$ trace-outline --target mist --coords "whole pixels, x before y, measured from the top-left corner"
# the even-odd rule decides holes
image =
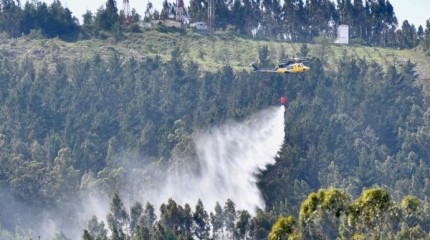
[[[123,153],[117,157],[116,165],[111,168],[114,173],[120,177],[113,182],[119,186],[118,192],[127,209],[136,202],[144,203],[148,202],[154,205],[156,209],[171,198],[180,205],[189,204],[193,206],[201,199],[207,211],[213,211],[217,201],[222,205],[229,199],[235,203],[237,209],[248,211],[251,215],[255,214],[256,208],[264,209],[265,205],[257,185],[258,179],[257,175],[270,164],[274,164],[284,140],[284,117],[285,107],[281,106],[268,108],[252,115],[244,121],[239,122],[230,120],[219,126],[192,134],[193,152],[190,156],[182,155],[180,160],[175,156],[164,165],[150,158],[139,156],[133,153]],[[28,228],[28,231],[19,231],[19,236],[29,236],[36,239],[38,235],[43,239],[58,238],[59,234],[71,239],[80,239],[91,217],[96,216],[98,220],[106,222],[106,217],[109,212],[110,196],[103,179],[99,179],[93,174],[82,178],[80,196],[72,196],[65,202],[60,203],[56,209],[31,209],[31,207],[19,205],[15,199],[4,191],[0,196],[2,209],[12,209],[16,213],[17,209],[21,209],[16,217],[10,220],[10,228],[16,226],[23,230]],[[7,215],[7,211],[2,212]]]
[[[213,210],[217,201],[222,205],[228,198],[233,201],[238,209],[246,210],[252,214],[255,213],[256,208],[264,209],[265,205],[257,185],[257,175],[270,164],[274,164],[283,143],[285,134],[284,127],[284,117],[285,107],[272,107],[254,114],[242,122],[229,121],[220,126],[194,134],[194,141],[197,160],[191,159],[184,161],[179,161],[179,166],[171,169],[164,175],[164,179],[152,178],[152,181],[141,182],[137,183],[141,188],[137,199],[141,202],[149,202],[158,206],[171,198],[181,205],[187,203],[194,206],[200,198],[206,209]],[[198,171],[191,165],[198,161]],[[136,180],[135,176],[131,177]],[[150,172],[154,172],[153,168]]]

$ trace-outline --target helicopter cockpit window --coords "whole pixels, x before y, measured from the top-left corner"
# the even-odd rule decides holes
[[[288,66],[287,67],[288,71],[289,70],[293,69],[293,67],[294,66],[290,65]]]

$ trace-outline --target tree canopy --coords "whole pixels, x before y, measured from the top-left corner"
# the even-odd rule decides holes
[[[345,0],[336,2],[324,0],[289,0],[285,1],[273,0],[258,1],[254,0],[236,0],[234,1],[215,1],[213,29],[238,32],[241,36],[298,42],[313,42],[320,34],[332,38],[336,36],[337,27],[343,24],[349,26],[351,43],[364,45],[400,48],[414,48],[421,43],[426,44],[428,26],[415,26],[406,20],[400,24],[397,19],[394,8],[388,0],[357,1]],[[5,0],[0,3],[0,31],[5,32],[11,37],[17,37],[40,31],[43,36],[48,38],[59,37],[65,40],[74,41],[84,38],[106,38],[106,31],[112,33],[117,40],[122,37],[122,31],[140,31],[138,24],[141,19],[147,23],[152,19],[167,19],[176,13],[175,4],[165,0],[161,12],[154,10],[152,3],[148,3],[143,19],[133,8],[131,18],[127,19],[122,11],[118,9],[116,0],[107,0],[105,6],[98,9],[96,13],[88,11],[83,15],[83,24],[79,25],[77,18],[57,0],[49,5],[43,2],[37,1],[26,2],[23,7],[19,0]],[[185,13],[189,18],[189,22],[207,21],[209,4],[208,0],[191,0]]]

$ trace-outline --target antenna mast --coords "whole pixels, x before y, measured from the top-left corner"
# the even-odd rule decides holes
[[[214,0],[208,0],[208,31],[209,33],[213,32],[213,24],[215,17],[215,13]]]
[[[176,20],[182,24],[184,23],[184,4],[183,0],[176,0],[176,7],[177,5],[176,14]]]

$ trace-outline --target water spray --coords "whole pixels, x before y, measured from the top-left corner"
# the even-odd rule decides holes
[[[267,109],[254,114],[246,120],[241,122],[230,121],[220,126],[199,134],[195,139],[197,154],[201,169],[200,174],[188,173],[183,172],[169,176],[166,186],[158,190],[157,194],[151,194],[159,197],[155,202],[159,203],[166,202],[170,197],[180,204],[195,204],[200,198],[208,210],[212,210],[217,202],[223,204],[227,199],[231,199],[236,205],[238,209],[248,210],[251,214],[255,212],[256,207],[264,209],[265,205],[257,185],[257,174],[263,170],[270,164],[274,164],[284,141],[284,118],[285,106],[280,106]]]

